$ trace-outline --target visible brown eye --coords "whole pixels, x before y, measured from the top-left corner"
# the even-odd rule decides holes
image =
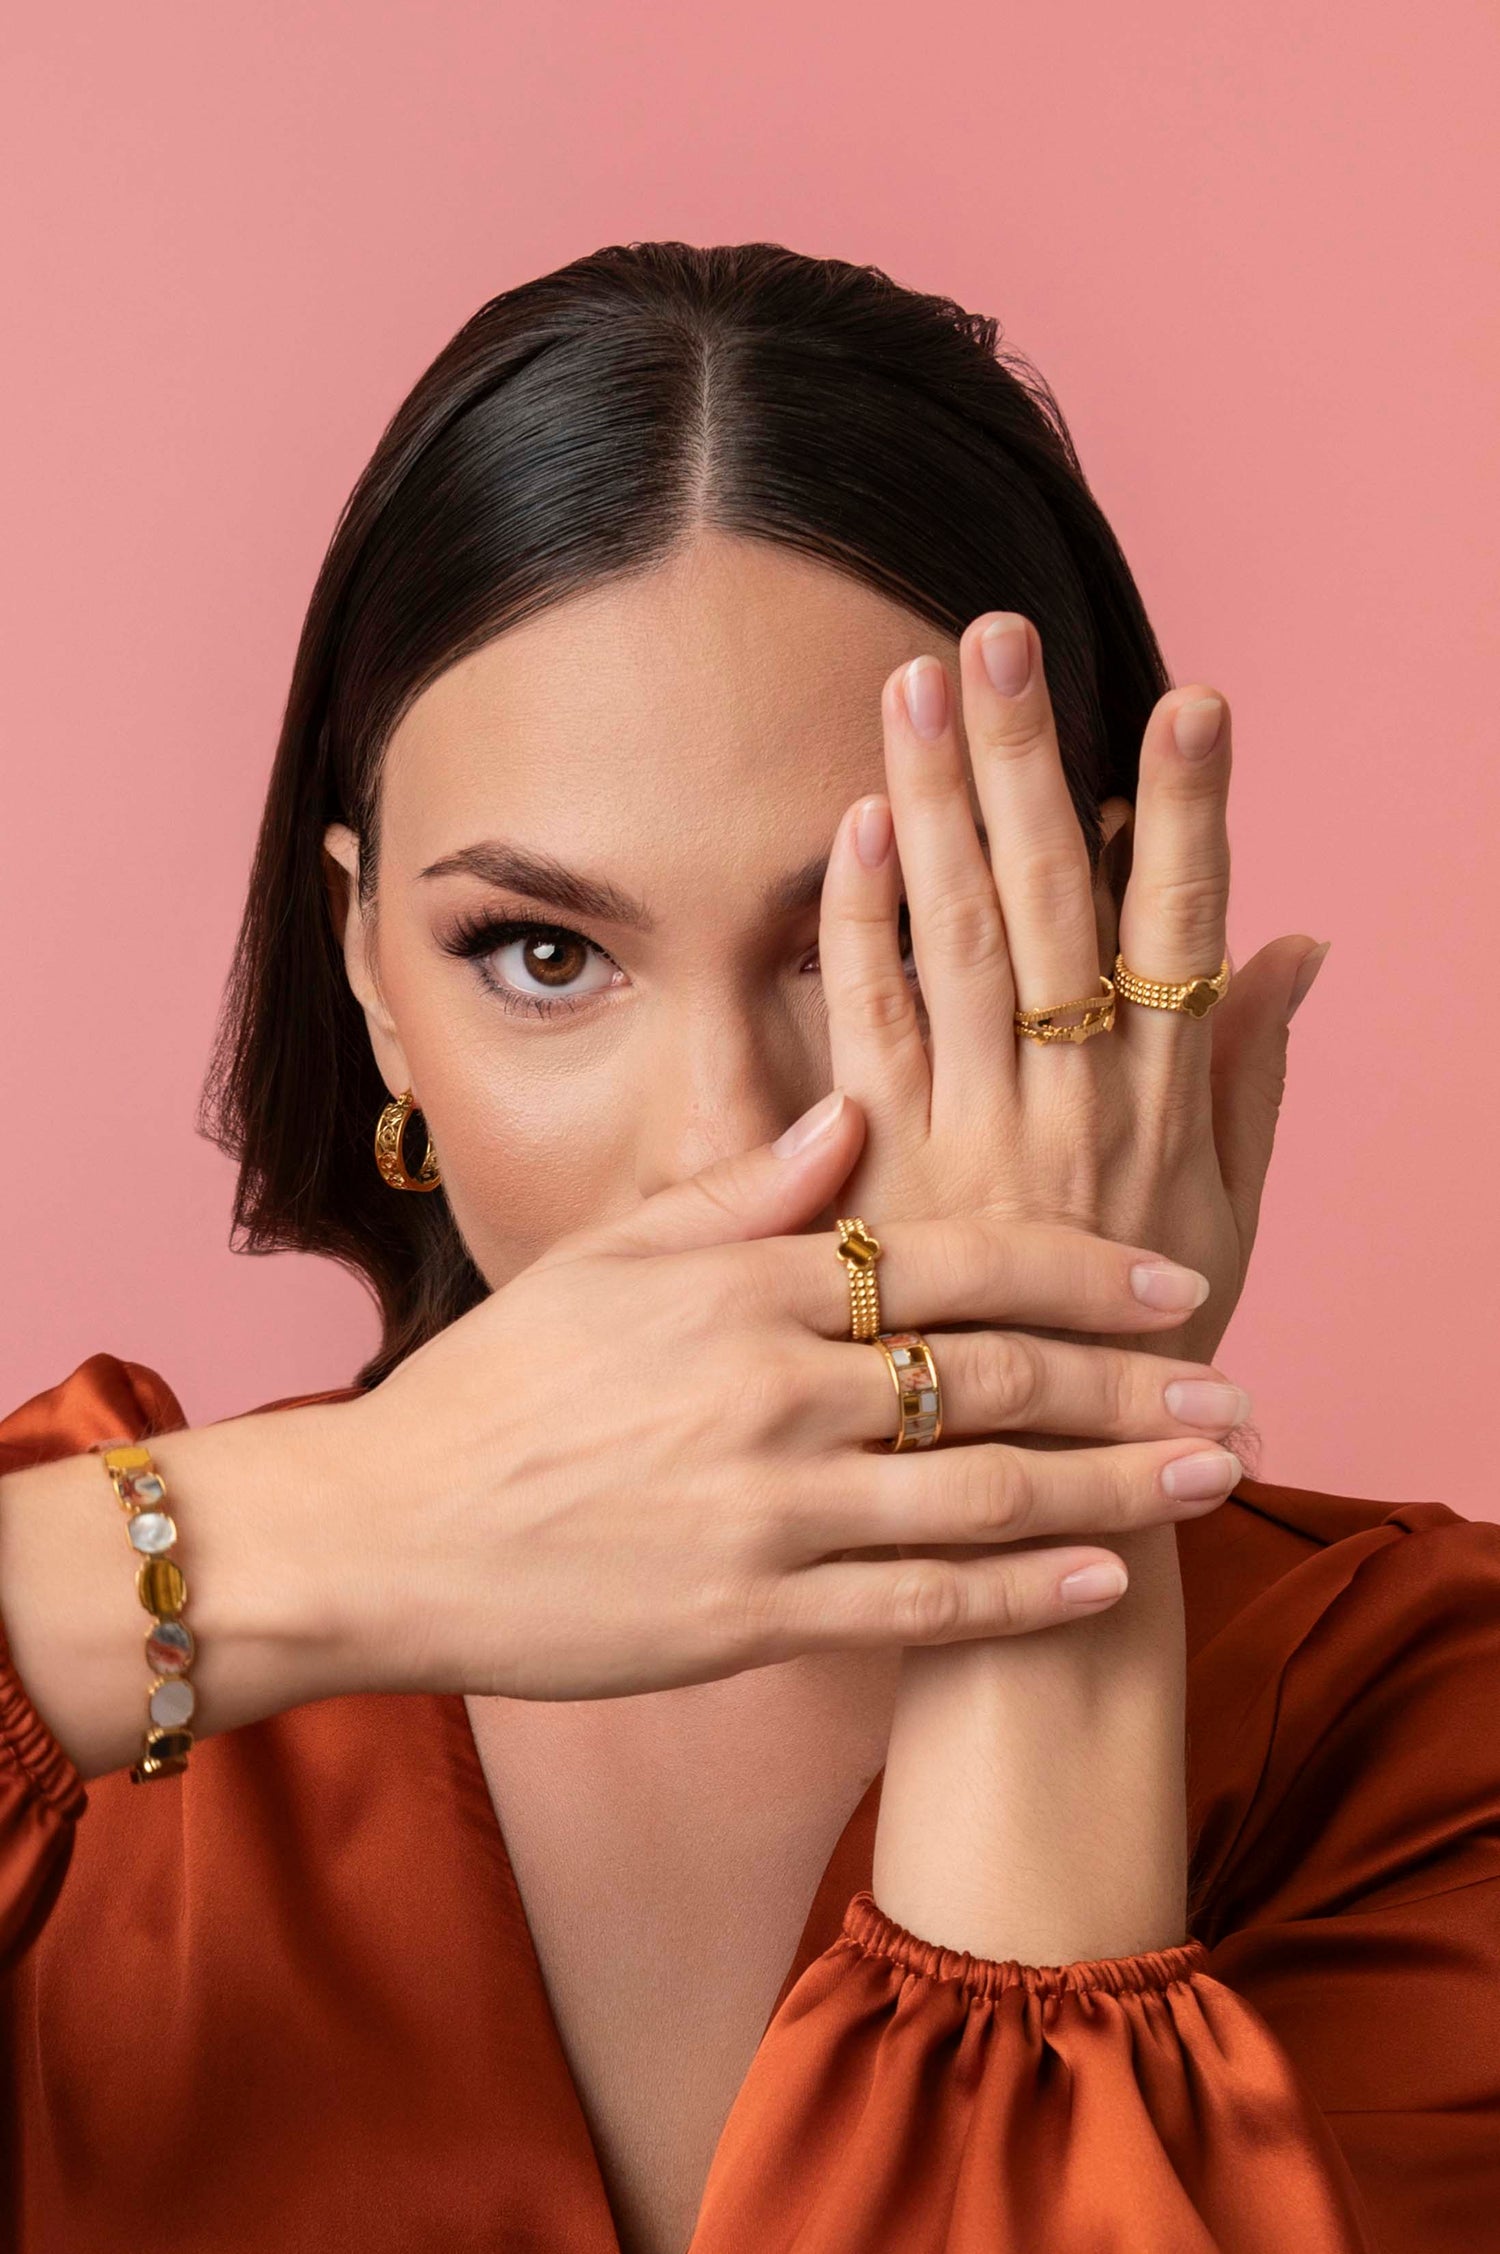
[[[476,919],[463,921],[441,942],[446,952],[471,959],[483,983],[506,1007],[536,1015],[558,1014],[623,981],[619,967],[604,950],[575,931],[526,919],[499,918],[483,913]]]
[[[586,965],[590,951],[580,936],[572,933],[539,931],[534,935],[514,943],[518,966],[551,987],[566,986]]]

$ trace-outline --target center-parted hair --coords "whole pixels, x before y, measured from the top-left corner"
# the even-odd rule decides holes
[[[511,626],[580,591],[659,566],[700,526],[780,544],[846,573],[955,636],[982,610],[1022,611],[1040,632],[1067,780],[1094,865],[1099,857],[1098,807],[1111,795],[1134,800],[1142,730],[1170,678],[1121,549],[1087,485],[1060,408],[1039,372],[1001,340],[999,321],[898,285],[882,271],[762,243],[712,247],[660,242],[609,246],[493,298],[466,323],[402,403],[340,516],[306,615],[199,1117],[200,1129],[239,1164],[231,1240],[236,1250],[322,1252],[363,1278],[379,1303],[383,1341],[356,1379],[366,1388],[488,1293],[443,1197],[393,1194],[373,1164],[373,1127],[387,1097],[334,928],[322,832],[342,820],[359,835],[362,892],[377,883],[382,752],[409,704],[450,664]]]

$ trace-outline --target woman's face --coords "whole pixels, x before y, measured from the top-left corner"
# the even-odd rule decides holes
[[[858,795],[883,788],[880,692],[891,669],[925,650],[942,659],[958,697],[957,640],[827,567],[766,543],[703,532],[660,570],[564,601],[452,666],[416,701],[390,741],[383,772],[374,922],[362,917],[351,886],[336,879],[348,972],[390,1091],[413,1089],[431,1134],[454,1219],[487,1284],[496,1289],[562,1234],[613,1217],[718,1158],[773,1136],[830,1086],[827,1028],[816,957],[821,870],[841,814]],[[347,827],[327,830],[328,851],[352,877],[358,848]]]

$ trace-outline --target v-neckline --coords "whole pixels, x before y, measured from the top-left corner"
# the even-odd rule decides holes
[[[537,2021],[557,2084],[566,2094],[571,2116],[568,2132],[569,2158],[598,2213],[598,2247],[577,2245],[568,2254],[621,2254],[618,2233],[599,2156],[547,1988],[536,1943],[463,1693],[432,1694],[447,1722],[463,1797],[470,1804],[500,1878],[508,1925],[521,1944]],[[757,2042],[757,2049],[803,1972],[838,1938],[851,1897],[869,1884],[884,1767],[871,1780],[841,1830],[814,1891],[796,1947]]]

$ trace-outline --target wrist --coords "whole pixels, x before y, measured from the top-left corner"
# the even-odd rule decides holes
[[[979,1955],[1047,1965],[1130,1955],[1179,1944],[1186,1935],[1185,1668],[1181,1595],[1173,1528],[1164,1527],[1109,1541],[1132,1572],[1128,1594],[1104,1615],[1033,1634],[905,1651],[882,1792],[872,1890],[887,1915],[928,1939]]]
[[[235,1727],[320,1698],[368,1688],[370,1637],[367,1627],[376,1576],[360,1546],[357,1403],[333,1403],[261,1412],[160,1436],[149,1443],[167,1485],[179,1530],[179,1552],[189,1589],[188,1616],[198,1648],[199,1735]]]

